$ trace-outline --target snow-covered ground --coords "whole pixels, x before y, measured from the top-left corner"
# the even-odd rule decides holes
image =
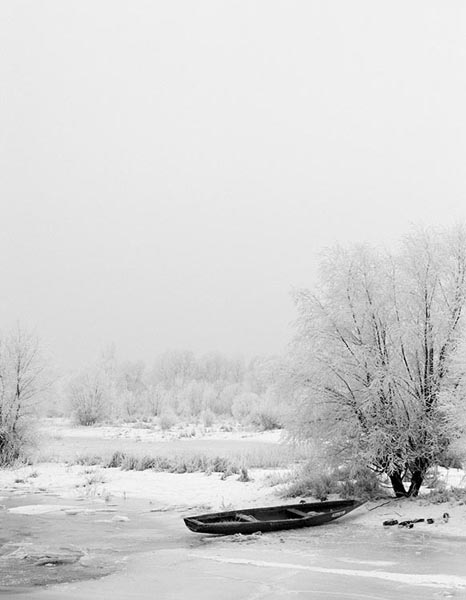
[[[266,481],[267,470],[254,469],[249,472],[251,482],[240,482],[237,475],[232,475],[222,480],[221,473],[192,473],[178,474],[148,470],[144,471],[126,471],[116,468],[85,467],[78,465],[68,466],[62,463],[44,463],[34,466],[0,471],[0,489],[16,495],[33,495],[43,491],[64,499],[100,499],[104,502],[122,498],[129,499],[144,498],[149,500],[156,506],[166,509],[174,507],[193,507],[202,506],[217,510],[229,506],[250,506],[260,504],[270,504],[277,501],[276,488],[270,488]]]
[[[247,506],[277,502],[277,487],[271,488],[266,477],[277,470],[263,469],[248,469],[249,481],[239,481],[237,473],[226,477],[219,473],[193,473],[177,474],[150,470],[134,471],[73,464],[72,456],[84,456],[88,454],[109,455],[117,450],[153,455],[159,452],[174,456],[183,451],[183,455],[198,454],[210,449],[222,456],[237,456],[245,447],[258,453],[260,458],[266,460],[267,454],[281,455],[281,431],[257,432],[238,430],[226,431],[219,427],[206,428],[198,426],[185,426],[166,432],[155,426],[137,426],[130,424],[89,427],[74,427],[67,421],[60,419],[47,419],[39,429],[41,445],[38,452],[53,459],[44,462],[39,459],[33,466],[21,466],[11,469],[0,470],[0,488],[13,495],[53,494],[65,500],[78,498],[107,501],[122,498],[128,499],[145,498],[155,505],[165,508],[202,506],[214,510],[229,506]]]
[[[56,418],[44,420],[39,430],[43,437],[48,438],[52,437],[61,438],[86,438],[98,436],[102,439],[110,440],[121,439],[126,439],[144,442],[155,442],[171,440],[188,440],[194,438],[200,440],[247,440],[261,442],[278,443],[284,438],[282,430],[260,431],[250,431],[242,428],[217,424],[210,427],[206,427],[200,424],[181,424],[168,430],[163,430],[155,423],[125,423],[117,425],[101,425],[92,427],[76,426],[70,424],[68,420]]]
[[[278,504],[286,502],[279,496],[282,486],[270,486],[270,475],[278,473],[276,469],[249,469],[250,482],[239,481],[238,475],[223,476],[219,473],[191,473],[177,474],[150,470],[140,471],[127,471],[116,468],[67,464],[56,455],[53,462],[40,462],[32,466],[25,466],[0,471],[0,488],[13,495],[52,494],[64,500],[82,498],[108,502],[112,499],[148,499],[155,507],[187,509],[198,507],[214,511],[228,508]],[[49,445],[58,439],[63,447],[85,453],[90,441],[106,441],[115,450],[126,440],[136,441],[142,452],[146,448],[171,448],[174,438],[187,441],[182,444],[186,449],[203,439],[205,447],[214,446],[218,452],[224,447],[231,453],[231,444],[237,448],[253,443],[259,448],[277,452],[281,452],[283,435],[280,431],[264,432],[224,431],[220,429],[196,429],[194,437],[184,438],[186,429],[182,428],[167,433],[155,427],[136,427],[132,425],[85,427],[74,427],[62,420],[49,420],[43,428],[42,435],[46,433]],[[401,521],[418,518],[434,518],[434,524],[415,524],[416,528],[428,533],[462,536],[466,536],[466,507],[462,501],[428,505],[422,496],[417,499],[383,501],[368,503],[358,511],[360,524],[369,527],[380,527],[384,520]],[[437,476],[448,487],[466,487],[466,477],[464,471],[456,469],[439,469]],[[446,511],[450,515],[448,520],[441,518]]]
[[[65,500],[86,499],[110,502],[114,499],[146,499],[156,508],[167,510],[173,508],[186,510],[201,507],[206,510],[220,510],[229,508],[279,504],[288,502],[279,497],[280,486],[269,487],[268,481],[269,469],[253,469],[249,471],[251,482],[241,482],[235,474],[223,479],[220,473],[191,473],[179,474],[151,471],[125,471],[118,468],[105,469],[94,466],[66,465],[62,463],[43,463],[33,466],[26,466],[0,471],[0,489],[9,494],[30,496],[44,492],[63,499],[63,505],[56,501],[57,511],[67,505]],[[363,526],[380,528],[383,521],[392,520],[404,521],[419,518],[434,518],[434,524],[416,523],[414,528],[427,534],[432,533],[453,536],[466,536],[466,506],[463,500],[438,504],[428,503],[424,496],[414,499],[397,499],[369,502],[358,510],[358,522]],[[466,479],[464,470],[441,470],[440,475],[449,486],[464,486]],[[449,514],[449,519],[443,519],[444,512]],[[287,501],[296,503],[296,498]],[[30,512],[34,513],[35,509],[31,507]]]

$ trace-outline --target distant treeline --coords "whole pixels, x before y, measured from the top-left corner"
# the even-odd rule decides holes
[[[72,414],[78,423],[85,425],[106,421],[128,421],[157,419],[162,428],[167,429],[179,422],[198,423],[208,426],[221,420],[230,420],[264,429],[269,429],[280,426],[282,410],[278,388],[278,380],[281,368],[281,359],[274,357],[259,357],[246,362],[243,358],[231,358],[218,353],[198,356],[189,351],[169,351],[158,357],[150,369],[142,362],[117,361],[114,352],[108,352],[98,361],[71,378],[66,389],[67,402],[65,411]]]

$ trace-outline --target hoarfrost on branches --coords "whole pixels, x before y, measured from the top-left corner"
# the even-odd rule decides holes
[[[461,434],[463,407],[464,348],[462,330],[466,285],[466,233],[459,227],[449,231],[417,231],[405,237],[398,252],[390,253],[365,247],[337,248],[327,252],[323,260],[319,287],[315,292],[300,290],[295,295],[298,316],[291,360],[293,388],[297,407],[291,426],[296,436],[319,438],[330,453],[358,465],[363,464],[389,476],[396,496],[417,495],[428,468],[447,454],[451,443]],[[411,482],[409,489],[405,488],[403,480],[407,474]]]

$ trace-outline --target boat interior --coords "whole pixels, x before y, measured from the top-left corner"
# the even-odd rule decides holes
[[[210,522],[247,522],[270,521],[277,521],[295,519],[300,519],[304,517],[309,517],[317,515],[322,513],[311,511],[305,511],[295,508],[284,508],[279,511],[275,510],[263,510],[259,511],[253,515],[239,512],[231,515],[218,515],[203,519],[203,523]]]

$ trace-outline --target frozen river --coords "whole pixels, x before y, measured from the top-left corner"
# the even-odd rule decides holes
[[[371,530],[361,528],[356,511],[347,517],[323,527],[246,537],[207,537],[189,533],[181,518],[187,510],[159,512],[147,501],[120,501],[115,504],[69,501],[65,506],[57,505],[58,498],[37,494],[32,497],[10,496],[1,500],[6,507],[1,512],[0,595],[18,600],[83,600],[89,598],[105,600],[194,599],[270,600],[295,599],[351,599],[366,600],[466,598],[466,540],[436,537],[421,525],[412,531],[394,528]],[[65,564],[47,564],[40,560],[41,555],[58,555],[64,552]],[[40,505],[33,514],[22,514],[20,506]]]

